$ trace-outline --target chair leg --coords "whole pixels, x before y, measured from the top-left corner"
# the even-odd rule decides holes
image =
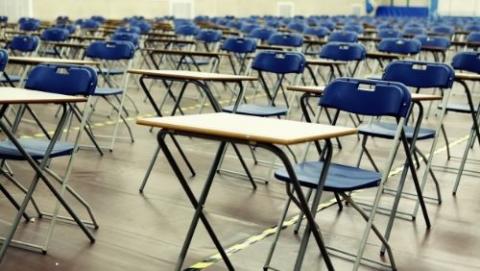
[[[157,147],[148,167],[144,177],[141,185],[139,189],[139,192],[143,194],[143,192],[154,166],[159,154],[160,150],[161,150],[159,145]]]
[[[0,192],[2,192],[5,196],[16,209],[18,210],[20,209],[20,205],[18,203],[15,199],[4,186],[0,183]],[[29,222],[31,219],[29,215],[25,212],[24,211],[23,216],[26,222]]]
[[[449,140],[447,136],[446,130],[444,125],[442,123],[441,128],[441,130],[445,141],[446,147],[447,156],[447,160],[450,160],[451,159],[450,148]]]
[[[372,230],[382,243],[385,248],[386,248],[390,262],[391,266],[393,270],[397,270],[396,265],[394,259],[392,250],[390,246],[376,226],[375,226],[372,222],[371,227]],[[369,216],[352,200],[352,198],[345,193],[340,193],[341,196],[359,213],[366,222],[370,221],[369,220]]]
[[[438,180],[432,168],[431,169],[430,167],[429,172],[436,188],[437,198],[438,204],[441,204],[442,202],[442,198],[441,194],[440,187]],[[417,149],[416,149],[415,153],[419,155],[422,159],[425,164],[429,163],[428,162],[427,158],[422,152]]]

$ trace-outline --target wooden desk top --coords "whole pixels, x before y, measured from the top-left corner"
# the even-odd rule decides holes
[[[0,104],[37,104],[60,103],[69,103],[86,102],[87,100],[85,97],[64,95],[32,90],[24,89],[20,88],[4,87],[0,87]]]
[[[412,102],[413,101],[419,102],[424,101],[430,101],[441,100],[444,98],[440,95],[430,94],[414,93],[411,93]]]
[[[68,37],[72,39],[89,40],[105,40],[105,37],[93,36],[87,36],[75,34]]]
[[[315,140],[320,140],[349,135],[356,134],[358,129],[343,127],[276,119],[225,113],[214,113],[208,114],[189,115],[155,118],[145,118],[137,120],[137,124],[153,127],[174,130],[174,131],[195,133],[199,135],[227,137],[232,139],[245,140],[253,142],[258,142],[285,145],[289,145],[303,143]]]
[[[196,44],[196,41],[194,40],[186,39],[182,39],[163,37],[165,38],[149,38],[144,41],[147,43],[155,42],[166,43],[170,43],[187,44]]]
[[[296,86],[287,86],[286,90],[290,91],[298,92],[309,93],[314,95],[318,95],[324,92],[325,86],[302,86],[298,85]]]
[[[306,59],[307,66],[308,65],[314,65],[323,66],[340,65],[344,65],[348,63],[344,61],[338,61],[326,59]]]
[[[371,52],[367,52],[366,57],[369,58],[387,59],[399,59],[403,57],[402,55],[398,54],[388,53],[377,51],[369,51]]]
[[[277,51],[290,50],[300,48],[302,47],[283,46],[277,45],[272,45],[264,44],[262,45],[257,45],[256,49],[263,50],[272,50]]]
[[[13,57],[9,57],[9,63],[14,64],[34,65],[43,63],[62,64],[83,65],[98,65],[99,63],[95,61],[88,60],[70,59],[51,58],[47,57],[23,57],[11,56]]]
[[[421,49],[423,51],[440,52],[444,52],[448,50],[448,48],[439,47],[435,46],[422,46]]]
[[[227,82],[250,81],[255,81],[258,79],[257,77],[240,75],[226,74],[213,73],[193,71],[175,70],[159,70],[137,69],[129,69],[128,72],[134,74],[144,75],[152,77],[157,77],[167,79],[193,80],[202,81],[210,81]]]
[[[480,81],[480,74],[464,72],[455,72],[455,79],[460,80],[478,81]]]
[[[153,53],[163,54],[180,55],[185,55],[205,57],[211,57],[228,56],[228,54],[227,53],[217,52],[211,52],[193,51],[173,50],[166,49],[148,48],[143,48],[142,50]]]
[[[316,45],[324,45],[329,42],[328,41],[323,39],[321,40],[315,39],[311,39],[309,40],[305,40],[304,42],[305,44]]]
[[[82,49],[87,47],[89,45],[80,43],[58,42],[49,42],[49,44],[52,44],[54,46],[63,47],[78,48]]]

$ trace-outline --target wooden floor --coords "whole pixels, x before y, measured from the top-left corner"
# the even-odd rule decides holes
[[[76,226],[58,222],[47,256],[13,248],[9,250],[0,270],[5,271],[34,270],[96,271],[101,270],[173,270],[193,212],[181,188],[162,155],[157,162],[144,194],[139,194],[138,189],[156,145],[156,134],[143,127],[136,126],[132,117],[129,121],[137,140],[132,144],[124,140],[117,143],[113,152],[106,152],[102,158],[92,149],[82,149],[78,154],[71,180],[72,185],[91,205],[101,227],[94,233],[98,241],[92,246]],[[443,202],[440,206],[430,201],[428,209],[433,225],[428,231],[420,213],[415,222],[397,219],[391,241],[398,270],[480,270],[480,229],[480,184],[477,177],[464,176],[457,197],[450,195],[456,175],[436,168],[436,173],[442,188]],[[261,270],[273,236],[258,237],[277,223],[285,202],[284,185],[273,180],[267,185],[260,184],[256,191],[243,179],[220,175],[215,180],[206,208],[210,219],[224,246],[240,249],[230,256],[237,270]],[[361,217],[349,206],[339,213],[335,204],[318,212],[317,220],[328,245],[355,253],[365,225]],[[195,192],[200,192],[217,144],[199,139],[180,138],[198,174],[190,182]],[[283,231],[272,266],[280,270],[292,270],[299,242],[290,225]],[[463,154],[465,139],[471,124],[467,116],[449,114],[446,124],[454,156]],[[199,226],[187,258],[186,268],[214,256],[216,252],[203,227]],[[44,219],[22,224],[15,238],[25,241],[42,242],[49,224],[47,220]],[[356,136],[342,139],[343,149],[335,151],[334,161],[354,164],[359,147]],[[309,247],[303,270],[326,270],[313,240]],[[4,197],[0,197],[0,233],[5,234],[14,211]],[[384,162],[391,143],[384,140],[371,140],[369,145],[375,157]],[[23,162],[10,162],[16,177],[26,185],[32,177],[32,171]],[[53,210],[55,202],[42,184],[34,196],[44,210]],[[151,114],[152,110],[144,101],[132,77],[131,93],[140,108],[140,115]],[[372,233],[365,256],[379,260],[379,243]],[[435,157],[435,165],[458,166],[458,158],[447,162],[445,152],[442,148]],[[266,176],[270,170],[261,166],[254,166],[247,149],[241,148],[257,176]],[[97,116],[97,131],[106,134],[113,128],[101,116]],[[337,270],[349,270],[352,266],[349,261],[331,256]],[[374,191],[363,191],[353,196],[358,202],[371,202]],[[224,168],[239,169],[239,164],[230,151],[224,163]],[[189,113],[197,112],[196,101],[190,98],[183,105]],[[402,198],[400,210],[411,211],[414,201]],[[227,270],[222,261],[214,261],[206,270]],[[20,201],[23,195],[2,177],[2,181]],[[375,223],[383,230],[387,220],[386,216],[378,215]],[[53,168],[60,172],[66,162],[64,158],[53,163]],[[72,198],[67,198],[85,219],[87,214]],[[25,123],[21,133],[31,135],[38,132]],[[382,200],[382,206],[389,207],[393,197],[385,194]],[[270,154],[258,150],[258,156],[265,160],[273,160]],[[480,159],[480,152],[477,144],[472,152],[471,158]],[[433,185],[429,180],[425,194],[434,195]],[[428,153],[430,142],[420,142],[420,148]],[[292,148],[300,158],[305,145]],[[403,155],[399,154],[395,168],[402,167]],[[426,125],[432,127],[436,117],[432,113]],[[397,174],[389,182],[389,187],[396,187]],[[288,218],[294,217],[299,211],[292,207]],[[467,164],[473,170],[480,168],[477,162]],[[53,107],[42,115],[51,115],[56,111]],[[311,159],[317,158],[312,147],[309,155]],[[297,109],[291,118],[298,119],[299,113]],[[459,90],[453,99],[462,99]],[[225,93],[221,99],[228,101],[230,96]],[[331,195],[324,196],[324,202],[330,201]],[[406,190],[413,191],[409,180]],[[259,94],[258,103],[264,99]],[[374,267],[364,266],[365,271]],[[343,123],[350,124],[346,117]],[[34,214],[33,209],[29,208],[29,213]],[[106,110],[97,114],[110,113]],[[366,161],[363,166],[370,168]],[[442,139],[439,145],[445,145]]]

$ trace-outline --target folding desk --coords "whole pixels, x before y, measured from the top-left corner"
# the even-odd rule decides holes
[[[212,107],[215,112],[222,112],[222,107],[208,86],[208,82],[234,83],[238,84],[239,88],[237,98],[235,102],[233,111],[235,112],[244,98],[244,92],[243,81],[256,81],[257,77],[239,75],[221,74],[190,71],[168,70],[153,70],[129,69],[129,73],[140,75],[140,84],[150,103],[155,111],[156,115],[160,117],[164,115],[161,112],[161,106],[158,106],[144,81],[146,79],[161,80],[167,89],[167,93],[175,102],[171,115],[175,115],[176,111],[180,110],[180,103],[188,85],[192,84],[199,87],[204,93],[208,99]],[[237,147],[233,144],[234,149],[246,172],[249,179],[252,183],[254,187],[253,179]],[[174,142],[182,157],[192,174],[195,175],[195,172],[180,147],[176,139],[172,136]],[[142,191],[149,176],[160,149],[159,147],[155,153],[149,168],[140,189]],[[178,97],[173,94],[171,90],[171,86],[174,81],[184,82]],[[166,81],[173,82],[169,85]]]
[[[279,146],[286,146],[318,140],[325,140],[327,150],[324,168],[320,181],[322,188],[326,178],[332,155],[331,138],[352,135],[358,131],[354,128],[350,128],[259,117],[224,113],[207,114],[144,119],[138,119],[137,124],[161,129],[158,134],[158,142],[181,185],[195,209],[195,213],[180,254],[175,270],[181,270],[189,247],[199,220],[202,222],[229,270],[235,270],[203,211],[203,209],[227,143],[242,144],[265,149],[276,155],[283,163],[292,181],[286,185],[292,185],[296,196],[289,192],[289,197],[294,198],[295,196],[301,210],[305,213],[309,226],[307,232],[312,232],[329,271],[334,269],[325,247],[318,227],[310,210],[291,163],[288,157]],[[219,141],[220,145],[210,170],[201,195],[197,200],[187,181],[183,175],[164,140],[167,134],[187,136]]]
[[[25,197],[20,206],[13,222],[10,230],[7,234],[0,249],[0,263],[3,258],[9,245],[14,244],[12,240],[22,217],[32,197],[40,178],[45,183],[48,188],[89,239],[91,243],[95,243],[95,238],[62,196],[51,183],[42,170],[47,166],[49,156],[56,142],[60,136],[67,117],[67,104],[83,102],[88,100],[84,97],[70,96],[16,88],[6,87],[0,87],[0,129],[22,154],[33,169],[36,174],[28,189]],[[64,107],[64,112],[48,147],[44,158],[39,164],[24,150],[14,135],[6,125],[2,119],[9,105],[40,104],[53,104],[51,103],[60,104]],[[16,244],[17,246],[24,247],[24,244]],[[36,249],[44,249],[40,247]]]
[[[141,50],[147,52],[154,66],[157,70],[160,69],[160,64],[155,59],[155,55],[179,56],[181,56],[177,63],[175,69],[180,69],[181,65],[184,64],[184,59],[190,59],[197,70],[201,72],[199,65],[195,59],[195,57],[201,57],[205,58],[214,59],[215,63],[214,67],[218,65],[220,61],[220,56],[229,56],[225,53],[213,52],[189,51],[175,50],[163,49],[149,48],[145,48]]]

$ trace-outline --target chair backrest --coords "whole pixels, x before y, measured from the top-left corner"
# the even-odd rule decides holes
[[[215,43],[220,41],[222,37],[222,33],[220,31],[211,29],[205,29],[207,30],[202,30],[196,35],[196,39],[205,43]]]
[[[135,45],[128,41],[95,41],[88,46],[85,53],[86,56],[91,58],[107,60],[128,60],[133,58],[135,51]]]
[[[100,27],[100,22],[97,21],[92,19],[89,19],[82,21],[80,25],[81,28],[87,30],[95,30]]]
[[[329,36],[328,41],[331,42],[347,42],[351,43],[356,42],[358,41],[358,37],[357,33],[350,31],[333,31]]]
[[[324,21],[320,23],[320,27],[321,26],[328,28],[331,32],[332,31],[336,28],[336,23],[329,21]]]
[[[49,28],[43,31],[41,37],[42,40],[47,41],[64,41],[68,39],[70,34],[69,30],[65,29],[66,28],[52,27],[54,28]]]
[[[382,78],[383,80],[390,81],[400,82],[410,87],[417,88],[438,88],[447,89],[452,87],[455,76],[454,70],[448,64],[430,62],[412,61],[392,61],[386,68]]]
[[[315,36],[319,38],[323,38],[329,35],[330,34],[330,30],[329,29],[325,27],[320,26],[318,27],[310,27],[305,30],[304,33],[307,35]]]
[[[0,72],[3,72],[5,69],[8,62],[8,52],[4,49],[0,49]]]
[[[190,24],[183,24],[185,25],[181,25],[175,28],[175,32],[177,35],[188,36],[195,36],[199,31],[198,27],[194,25]]]
[[[116,29],[115,33],[122,33],[137,34],[141,34],[141,29],[139,27],[133,26],[123,26],[125,27],[120,27]]]
[[[307,25],[303,22],[292,22],[287,25],[288,30],[289,29],[300,33],[303,33],[307,27]]]
[[[304,39],[302,35],[290,33],[277,33],[273,35],[268,39],[267,43],[271,45],[287,46],[294,47],[301,47],[303,44]]]
[[[237,53],[251,53],[255,52],[256,48],[256,41],[255,39],[247,38],[240,38],[230,37],[232,38],[228,38],[223,42],[222,49],[223,50],[230,52]]]
[[[246,34],[250,34],[250,32],[251,32],[255,29],[261,27],[257,24],[247,23],[242,23],[242,25],[240,29],[241,32]]]
[[[102,24],[106,21],[105,17],[98,15],[92,15],[90,19],[99,23],[100,24]]]
[[[111,36],[111,40],[114,41],[128,41],[132,43],[135,47],[138,47],[139,43],[139,38],[138,34],[130,33],[116,33]]]
[[[329,108],[333,108],[352,113],[370,116],[381,116],[406,117],[410,109],[411,103],[411,96],[409,90],[402,83],[377,80],[367,80],[347,78],[339,78],[327,85],[319,102],[320,106]]]
[[[321,48],[320,55],[321,58],[343,61],[357,61],[365,59],[366,55],[366,51],[365,47],[361,44],[357,43],[335,42],[329,42]]]
[[[467,38],[467,42],[480,42],[480,32],[472,32],[468,34]]]
[[[87,96],[93,94],[97,85],[97,75],[95,71],[92,67],[85,66],[65,65],[40,64],[34,67],[30,72],[24,88],[35,90],[61,94],[68,95],[82,95]]]
[[[415,38],[421,42],[422,47],[426,46],[447,49],[449,48],[451,44],[451,40],[449,38],[437,36],[429,37],[431,36],[416,36]]]
[[[11,41],[9,45],[9,48],[13,50],[23,52],[25,53],[30,52],[34,52],[37,48],[39,44],[39,38],[35,36],[21,35],[17,36],[15,36]]]
[[[152,29],[152,25],[148,22],[143,20],[135,20],[130,22],[130,27],[133,28],[139,28],[141,34],[146,34]]]
[[[460,52],[455,55],[452,60],[452,66],[455,70],[459,70],[477,73],[480,73],[480,52],[476,52],[470,51],[468,52]]]
[[[423,35],[427,33],[423,27],[411,26],[409,27],[405,27],[403,30],[403,34],[405,35],[409,35],[413,36],[418,35]]]
[[[395,38],[385,38],[380,41],[377,45],[377,49],[382,52],[394,53],[399,54],[415,54],[419,53],[421,49],[421,42],[415,39]]]
[[[349,24],[351,25],[347,25],[342,29],[345,31],[349,31],[354,32],[358,34],[362,34],[364,32],[364,28],[360,25],[356,24]]]
[[[437,35],[441,35],[450,36],[454,34],[455,32],[454,28],[450,26],[446,25],[438,25],[431,28],[432,32]]]
[[[402,33],[398,30],[392,29],[383,29],[379,30],[377,35],[380,39],[389,38],[397,38],[401,37]]]
[[[467,25],[464,29],[464,30],[472,32],[476,32],[480,31],[480,25],[470,24],[472,25]]]
[[[256,55],[252,64],[252,68],[256,70],[280,74],[298,73],[297,74],[303,73],[306,63],[305,57],[302,53],[296,52],[265,51],[262,51]]]
[[[19,26],[20,30],[25,31],[35,31],[39,29],[40,27],[40,21],[36,19],[32,18],[25,18],[27,19],[23,20],[19,23]]]
[[[74,24],[58,24],[54,27],[59,28],[61,28],[66,30],[70,33],[68,34],[73,34],[77,29],[76,25]]]
[[[0,23],[7,23],[8,21],[8,16],[0,16]]]
[[[249,34],[248,37],[255,38],[261,40],[262,42],[268,40],[272,35],[276,33],[276,30],[272,28],[266,27],[261,27],[253,29]]]

